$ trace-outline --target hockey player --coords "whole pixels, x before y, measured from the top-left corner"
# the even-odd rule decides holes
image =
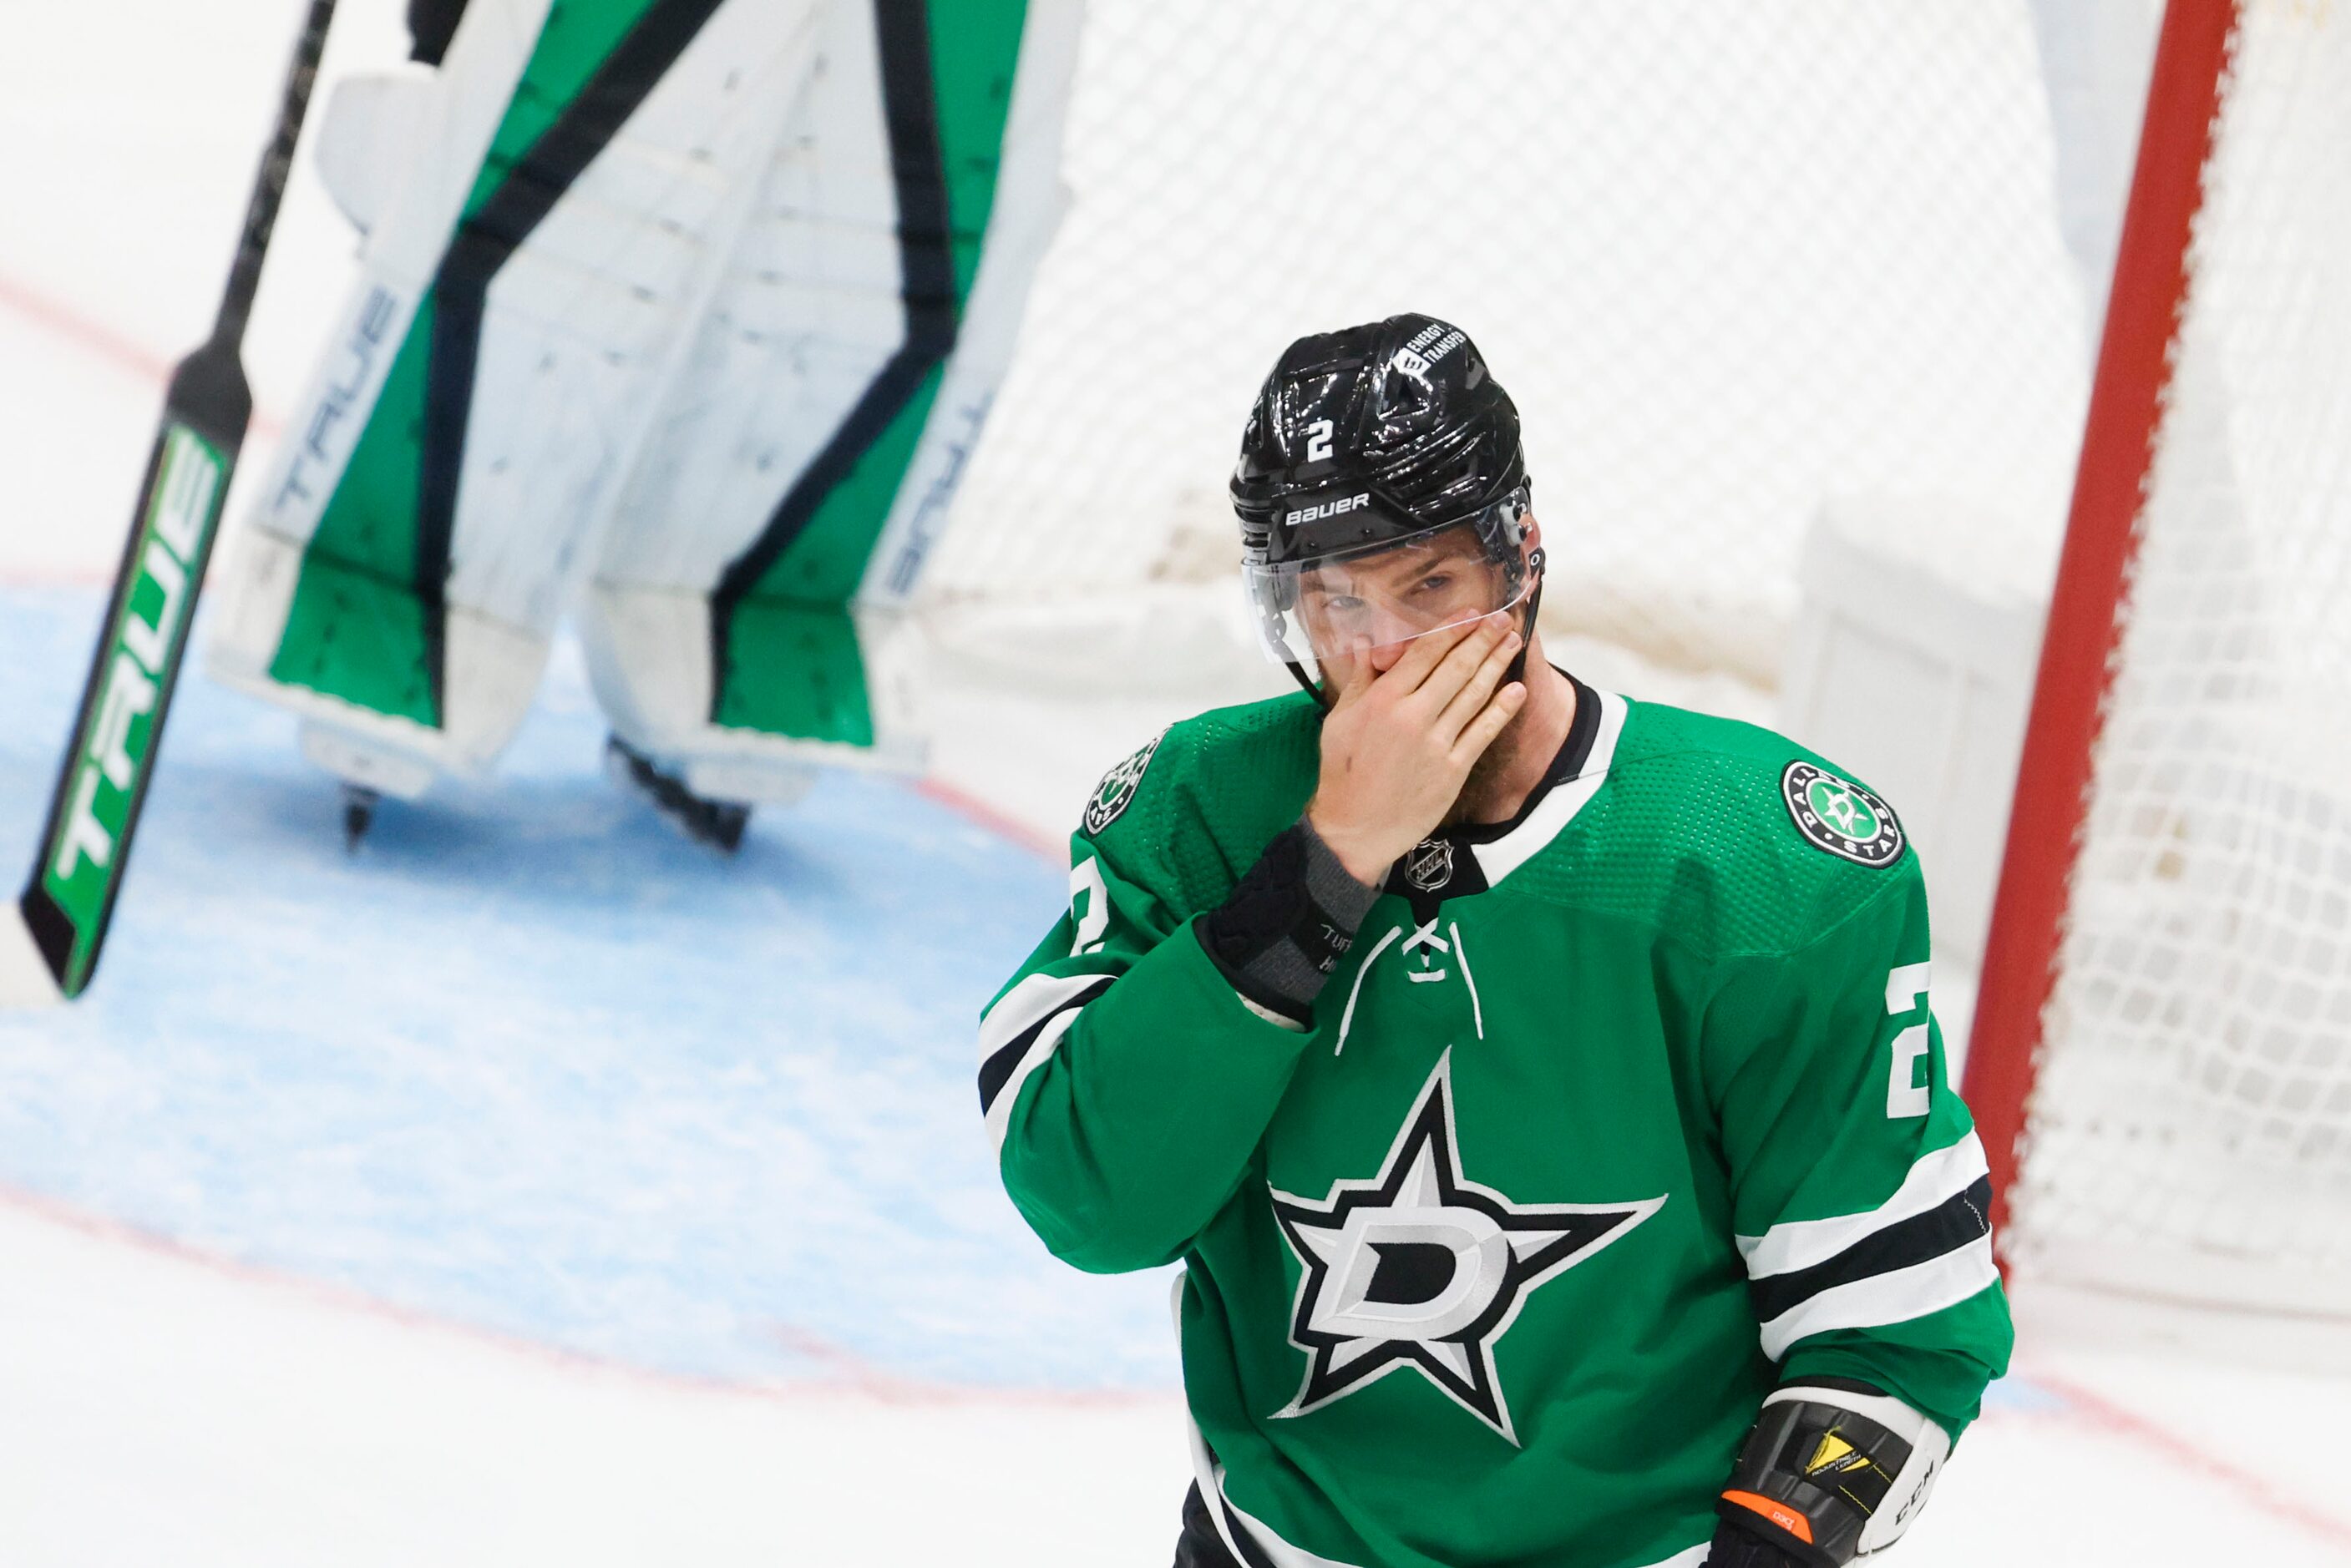
[[[1056,1255],[1092,1272],[1184,1263],[1176,1303],[1197,1473],[1176,1554],[1179,1568],[1841,1564],[1900,1535],[2011,1349],[2010,1319],[1990,1252],[1987,1169],[1929,1012],[1928,913],[1917,861],[1887,804],[1821,758],[1767,731],[1596,691],[1543,661],[1534,613],[1544,568],[1513,406],[1463,332],[1405,315],[1293,343],[1261,389],[1232,483],[1250,591],[1268,646],[1307,691],[1181,722],[1109,773],[1072,838],[1071,906],[983,1017],[979,1096],[1013,1201]]]

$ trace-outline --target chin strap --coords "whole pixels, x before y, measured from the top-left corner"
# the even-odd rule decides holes
[[[1534,575],[1534,582],[1527,598],[1527,611],[1523,628],[1521,649],[1503,675],[1502,685],[1523,680],[1535,633],[1543,582],[1545,554],[1540,547],[1530,553],[1527,568]]]

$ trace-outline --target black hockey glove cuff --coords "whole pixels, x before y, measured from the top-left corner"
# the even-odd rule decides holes
[[[1247,1002],[1301,1028],[1310,1024],[1312,1004],[1329,976],[1353,945],[1354,933],[1380,890],[1356,881],[1303,818],[1273,839],[1227,899],[1196,922],[1195,929],[1208,956]]]
[[[1785,1385],[1769,1397],[1717,1506],[1721,1519],[1708,1558],[1709,1568],[1780,1568],[1783,1564],[1836,1568],[1895,1541],[1919,1511],[1949,1451],[1949,1441],[1939,1427],[1903,1403],[1858,1382],[1839,1381]]]

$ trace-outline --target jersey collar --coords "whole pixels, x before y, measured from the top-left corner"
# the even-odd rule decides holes
[[[1428,919],[1437,900],[1487,890],[1552,841],[1596,793],[1609,767],[1629,704],[1622,696],[1595,691],[1562,670],[1575,691],[1575,707],[1568,732],[1551,767],[1511,817],[1500,823],[1458,826],[1433,836],[1397,863],[1386,887],[1413,903],[1418,919]]]
[[[1576,709],[1567,738],[1544,783],[1532,792],[1519,812],[1505,823],[1459,830],[1456,834],[1470,849],[1489,887],[1495,886],[1559,836],[1599,790],[1611,765],[1629,705],[1623,696],[1593,690],[1570,675],[1576,695]]]

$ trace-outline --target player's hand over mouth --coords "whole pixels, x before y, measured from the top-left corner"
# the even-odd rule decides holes
[[[1306,813],[1311,825],[1353,877],[1367,884],[1379,884],[1394,861],[1437,829],[1456,800],[1473,765],[1515,716],[1527,697],[1522,681],[1500,682],[1521,642],[1505,617],[1495,616],[1416,638],[1393,667],[1381,673],[1364,651],[1344,656],[1338,698],[1322,724],[1320,779]]]

